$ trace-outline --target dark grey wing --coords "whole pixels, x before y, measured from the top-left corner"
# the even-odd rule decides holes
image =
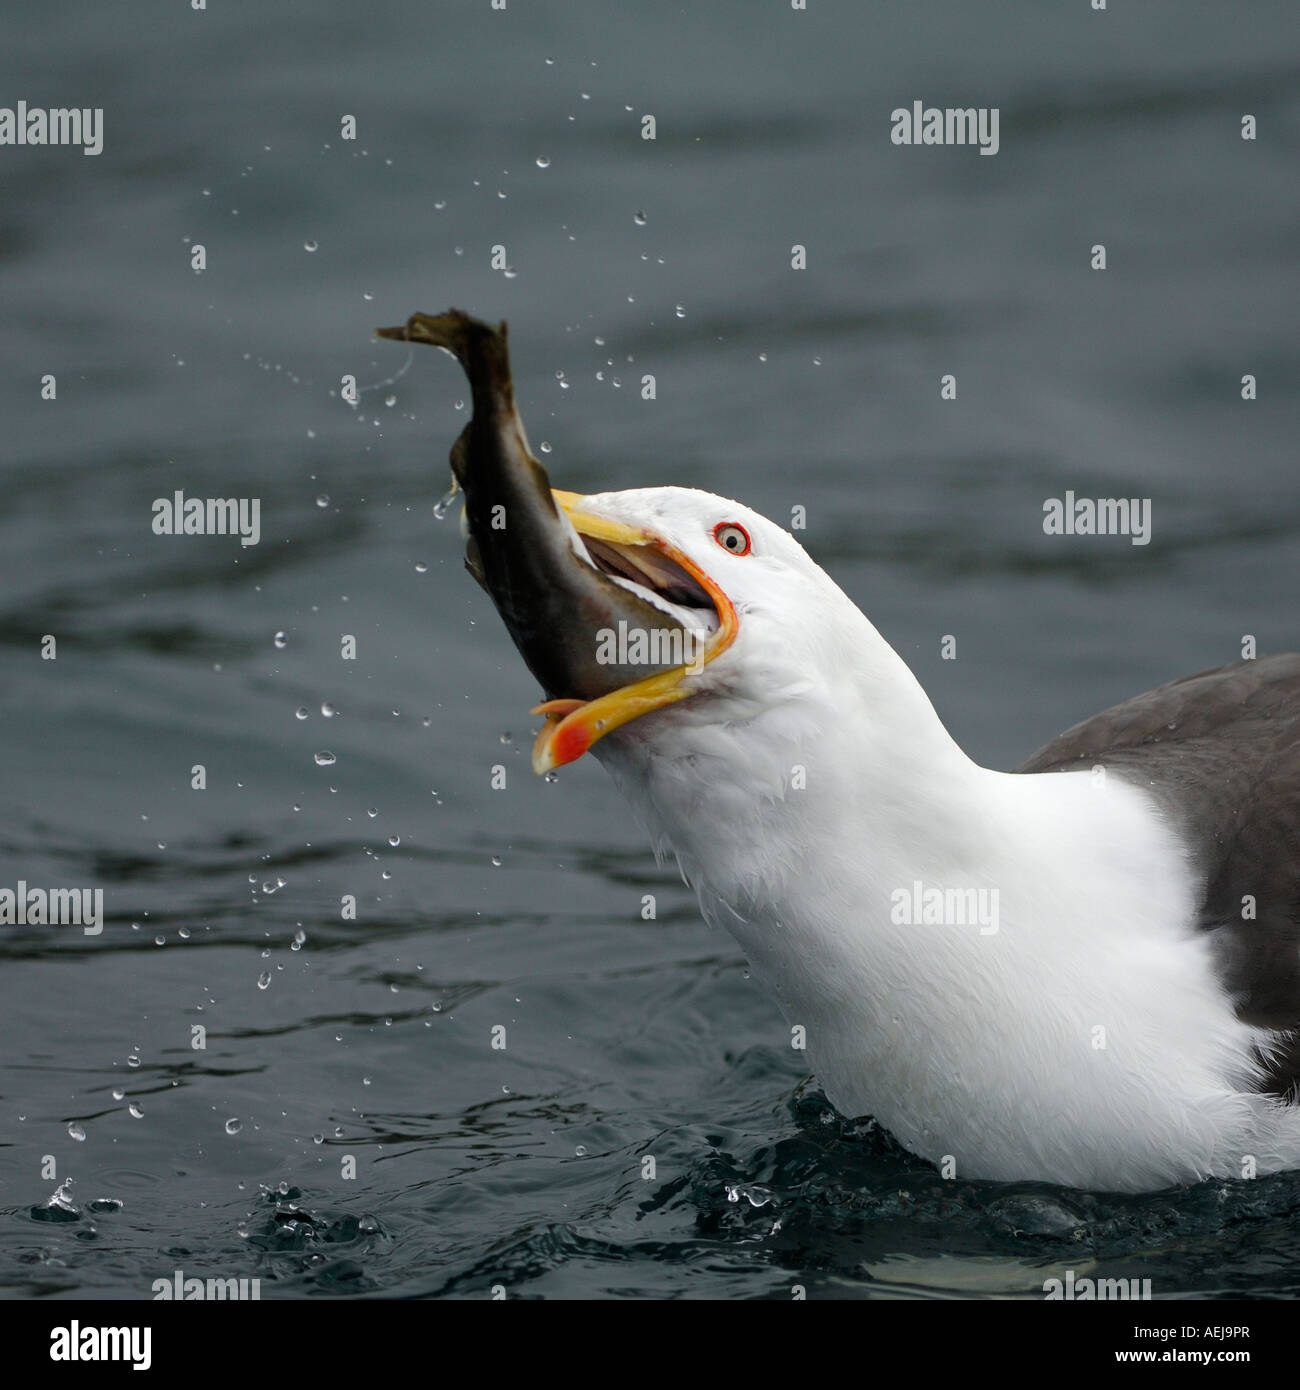
[[[1238,1016],[1250,1023],[1285,1030],[1300,1030],[1300,653],[1232,664],[1175,681],[1104,711],[1062,733],[1015,770],[1022,774],[1103,765],[1111,772],[1148,789],[1204,865],[1205,877],[1199,924],[1212,938],[1224,978],[1237,1003]],[[1272,1067],[1272,1083],[1279,1092],[1292,1092],[1300,1080],[1300,1041]],[[1246,898],[1253,899],[1255,916],[1244,915]]]

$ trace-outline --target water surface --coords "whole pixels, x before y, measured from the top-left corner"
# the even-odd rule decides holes
[[[453,364],[369,338],[373,327],[452,304],[510,321],[520,407],[558,483],[578,490],[676,483],[732,495],[783,521],[805,507],[808,547],[914,667],[956,737],[980,761],[1007,768],[1072,722],[1156,683],[1238,657],[1246,633],[1265,651],[1295,649],[1300,480],[1295,464],[1300,34],[1290,5],[1074,7],[719,3],[668,10],[594,4],[357,7],[157,7],[138,25],[89,2],[30,10],[0,52],[0,97],[105,108],[105,151],[0,149],[0,420],[2,882],[102,886],[106,929],[3,928],[0,1027],[0,1286],[8,1295],[148,1297],[155,1278],[258,1275],[264,1297],[322,1294],[688,1298],[1040,1295],[1053,1274],[1151,1277],[1156,1296],[1291,1295],[1300,1281],[1295,1176],[1125,1198],[944,1180],[875,1131],[831,1112],[731,939],[710,932],[593,762],[542,783],[527,770],[532,683],[485,599],[463,573],[454,523],[431,516],[466,406]],[[1000,108],[1000,153],[891,146],[889,111],[915,101]],[[1152,543],[1044,537],[1041,504],[1065,493],[1152,498]],[[175,492],[261,498],[261,542],[154,536],[150,503]],[[45,1205],[65,1178],[69,1212]]]

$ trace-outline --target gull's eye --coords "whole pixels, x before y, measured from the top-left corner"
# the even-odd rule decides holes
[[[745,528],[737,523],[722,523],[714,528],[714,537],[718,544],[732,553],[738,555],[748,554],[751,548],[750,538]]]

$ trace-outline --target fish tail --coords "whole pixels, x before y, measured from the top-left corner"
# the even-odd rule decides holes
[[[482,418],[515,412],[509,357],[507,324],[503,321],[495,327],[453,308],[436,315],[415,313],[401,326],[375,330],[379,337],[436,346],[452,354],[460,362],[470,381],[475,414]]]

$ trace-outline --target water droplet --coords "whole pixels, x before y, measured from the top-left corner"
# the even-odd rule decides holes
[[[319,766],[332,766],[337,762],[336,755],[328,751],[319,751],[314,756],[314,761]]]
[[[304,930],[300,928],[295,931],[291,947],[292,950],[296,951],[300,950],[307,938]]]
[[[126,1060],[128,1067],[133,1069],[138,1068],[141,1064],[141,1058],[136,1054],[130,1054]]]
[[[644,226],[647,222],[647,218],[645,212],[639,211],[634,214],[634,223],[638,226]]]
[[[374,297],[373,293],[367,292],[363,292],[363,300],[368,301],[373,301]]]
[[[187,927],[182,927],[178,929],[178,936],[184,940],[189,940],[191,937],[191,930]]]
[[[388,837],[388,843],[390,846],[395,848],[399,846],[401,842],[399,835],[394,834]]]
[[[269,988],[271,981],[271,972],[267,971],[261,973],[258,978],[257,983],[258,988],[263,991]]]
[[[428,573],[429,565],[425,562],[416,562],[414,566],[415,571],[420,574]]]
[[[321,704],[321,713],[324,718],[333,718],[337,712],[336,707],[333,706],[331,702],[326,701]]]
[[[499,737],[499,742],[503,745],[510,745],[512,742],[512,734],[508,731],[503,731]]]
[[[234,1135],[238,1133],[242,1130],[242,1122],[237,1118],[232,1117],[225,1122],[225,1132],[230,1135]]]
[[[502,860],[500,856],[494,855],[491,858],[491,864],[495,867],[502,867]]]
[[[769,359],[766,353],[761,353],[757,355],[760,362],[765,362]]]
[[[330,502],[330,498],[328,494],[319,494],[315,500],[316,504],[319,508],[325,508],[329,506]]]
[[[822,365],[822,358],[819,356],[814,356],[812,362],[814,366],[818,366]]]
[[[299,705],[297,709],[293,712],[294,719],[306,719],[311,712],[306,705]]]
[[[284,649],[287,644],[287,635],[282,631],[277,631],[274,636],[274,646],[278,649]]]
[[[451,487],[439,500],[433,507],[433,513],[436,519],[442,520],[453,502],[459,489],[458,483],[453,479]]]
[[[685,310],[683,305],[677,304],[675,307],[675,315],[680,319],[685,317]]]
[[[580,1144],[575,1147],[575,1155],[579,1157],[586,1156],[587,1150],[585,1145]]]
[[[77,1142],[84,1142],[86,1138],[86,1134],[84,1128],[76,1122],[72,1122],[68,1126],[67,1132],[72,1139]]]
[[[114,1100],[119,1101],[123,1100],[125,1097],[125,1092],[120,1088],[113,1088],[111,1093]]]
[[[445,199],[435,200],[434,206],[435,210],[439,211],[444,210],[447,204]]]
[[[159,934],[154,939],[154,944],[157,946],[163,946],[165,943],[165,939],[163,935]]]
[[[394,394],[390,394],[385,397],[384,403],[386,407],[391,408],[395,406],[397,398]]]
[[[61,1219],[66,1220],[73,1219],[79,1214],[68,1190],[73,1184],[73,1179],[67,1178],[57,1189],[45,1205],[45,1209],[62,1212],[68,1214],[62,1217],[42,1218],[45,1219]],[[41,1209],[33,1209],[33,1216]]]
[[[559,780],[555,771],[550,771],[545,774],[543,779],[546,783],[553,784]]]
[[[542,156],[538,156],[536,160],[536,164],[539,169],[544,169],[549,168],[551,161],[549,157]]]
[[[318,243],[313,240],[308,240],[303,243],[303,249],[309,253],[314,253],[318,248]]]
[[[128,1104],[128,1114],[133,1118],[139,1119],[143,1117],[143,1108],[136,1102],[132,1102]]]

